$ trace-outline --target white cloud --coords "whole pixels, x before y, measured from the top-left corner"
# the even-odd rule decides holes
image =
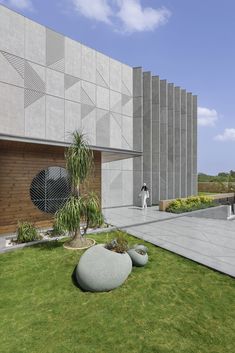
[[[85,17],[111,25],[117,31],[125,33],[129,33],[147,31],[152,31],[161,25],[164,25],[168,20],[171,14],[168,9],[164,8],[155,9],[151,7],[142,7],[140,0],[93,0],[92,3],[87,0],[72,0],[75,7],[75,10]]]
[[[216,110],[215,109],[211,109],[203,107],[198,107],[198,125],[203,126],[214,126],[218,119],[218,114]]]
[[[92,3],[90,1],[86,0],[73,0],[74,6],[75,4],[75,9],[85,17],[110,24],[110,18],[112,14],[112,10],[108,2],[108,0],[93,0]]]
[[[121,20],[122,26],[124,31],[130,33],[134,32],[151,31],[162,25],[166,24],[171,14],[170,11],[165,8],[154,9],[150,7],[143,8],[139,0],[117,0],[117,4],[119,5],[120,9],[118,13],[117,12],[117,17]]]
[[[226,128],[222,134],[217,134],[219,135],[215,136],[215,140],[220,141],[235,141],[235,128]]]
[[[32,10],[33,8],[32,1],[30,0],[5,0],[1,1],[1,3],[12,8],[20,9],[25,10]]]

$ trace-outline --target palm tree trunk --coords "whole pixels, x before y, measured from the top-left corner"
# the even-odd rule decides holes
[[[85,247],[90,244],[90,243],[89,239],[87,239],[81,235],[80,229],[77,229],[74,233],[74,235],[71,241],[70,241],[65,244],[72,248],[81,248]]]

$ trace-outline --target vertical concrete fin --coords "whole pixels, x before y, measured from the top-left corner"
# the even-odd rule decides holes
[[[151,205],[152,203],[152,77],[151,72],[144,72],[143,75],[143,137],[144,135],[143,144],[143,181],[146,183],[150,190],[150,196],[148,200],[148,204]]]
[[[181,92],[180,87],[175,87],[175,139],[174,141],[175,157],[174,171],[175,177],[175,193],[174,197],[178,199],[181,195]]]
[[[192,112],[193,108],[192,99],[192,93],[187,93],[187,147],[186,145],[187,151],[187,196],[188,196],[192,195],[193,191],[192,193],[192,142],[193,138],[192,129]]]
[[[160,81],[159,76],[153,76],[152,79],[152,204],[158,204],[160,199]]]
[[[168,186],[168,199],[170,199],[174,198],[175,190],[175,182],[174,178],[175,178],[174,174],[175,164],[175,112],[174,102],[175,98],[174,91],[174,85],[171,83],[169,83],[167,88],[168,92],[168,162],[167,174]]]
[[[133,68],[133,150],[143,151],[143,78],[142,67]],[[140,192],[141,187],[143,183],[143,156],[139,157],[135,157],[133,160],[133,204],[136,206],[140,206],[140,199],[138,196]]]
[[[165,200],[163,199],[168,199],[168,98],[167,81],[165,80],[160,80],[160,199]]]
[[[193,177],[193,182],[192,191],[194,195],[197,195],[198,191],[197,171],[197,96],[194,95],[192,98],[193,98],[193,145],[192,149],[193,159],[192,163],[193,163],[192,169]]]
[[[181,197],[186,197],[187,195],[187,95],[186,90],[182,89],[181,92]]]

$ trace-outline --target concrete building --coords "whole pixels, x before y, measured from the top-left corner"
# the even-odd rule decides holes
[[[89,180],[89,188],[96,191],[101,197],[103,207],[111,207],[129,205],[140,205],[138,196],[142,183],[146,182],[150,190],[149,205],[158,204],[159,200],[197,194],[197,98],[179,87],[147,72],[142,72],[142,68],[133,68],[60,34],[0,5],[0,216],[0,233],[4,233],[14,231],[19,220],[33,221],[40,226],[47,226],[51,223],[53,206],[61,196],[49,195],[51,191],[44,186],[56,180],[58,186],[63,178],[62,188],[65,193],[64,151],[71,141],[71,133],[78,128],[86,134],[95,156],[95,171]],[[42,197],[42,185],[45,198]]]

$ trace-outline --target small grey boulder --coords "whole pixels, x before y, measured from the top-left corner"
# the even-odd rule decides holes
[[[126,253],[121,254],[108,250],[104,246],[99,244],[88,249],[81,257],[76,269],[76,277],[77,281],[81,288],[87,291],[98,292],[109,291],[122,285],[132,271],[132,262],[129,255]]]

